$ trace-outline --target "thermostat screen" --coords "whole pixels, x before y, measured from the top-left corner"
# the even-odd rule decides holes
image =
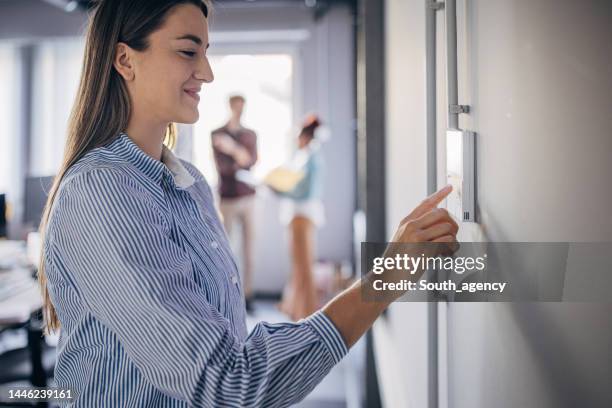
[[[446,137],[447,135],[447,183],[453,185],[453,190],[446,200],[446,209],[459,221],[463,220],[462,209],[462,199],[463,169],[463,132],[458,130],[447,130]]]

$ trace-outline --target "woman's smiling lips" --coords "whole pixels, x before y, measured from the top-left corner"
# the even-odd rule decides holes
[[[188,88],[190,89],[185,89],[184,92],[188,94],[190,97],[199,102],[200,98],[199,94],[200,88]]]

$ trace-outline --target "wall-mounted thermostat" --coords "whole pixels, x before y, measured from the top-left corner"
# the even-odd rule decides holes
[[[465,222],[475,222],[475,186],[476,182],[475,177],[475,133],[469,131],[452,129],[446,131],[447,143],[447,182],[453,186],[453,190],[447,198],[447,210],[460,221]]]

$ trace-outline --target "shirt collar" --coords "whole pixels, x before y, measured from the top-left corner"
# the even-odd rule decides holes
[[[173,152],[164,145],[162,149],[162,154],[161,161],[153,158],[148,155],[143,151],[131,140],[127,134],[122,133],[107,147],[132,164],[146,176],[159,184],[165,179],[175,186],[184,189],[192,185],[195,181],[194,177],[190,174]]]
[[[169,170],[173,177],[171,178],[177,187],[185,189],[189,187],[195,183],[195,179],[187,170],[181,162],[170,149],[163,145],[162,150],[162,155],[161,159],[165,166]]]

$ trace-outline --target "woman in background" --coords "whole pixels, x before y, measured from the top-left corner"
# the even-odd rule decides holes
[[[282,223],[289,226],[289,230],[292,266],[292,272],[290,280],[285,288],[279,308],[294,320],[298,320],[311,314],[318,308],[318,299],[314,280],[313,267],[315,255],[315,237],[316,229],[322,226],[325,221],[324,209],[322,201],[323,162],[320,153],[320,145],[315,138],[315,131],[321,124],[319,118],[315,115],[311,115],[306,118],[298,137],[298,148],[288,165],[290,170],[302,172],[303,176],[294,188],[287,192],[279,193],[285,198],[281,204],[280,214]]]

